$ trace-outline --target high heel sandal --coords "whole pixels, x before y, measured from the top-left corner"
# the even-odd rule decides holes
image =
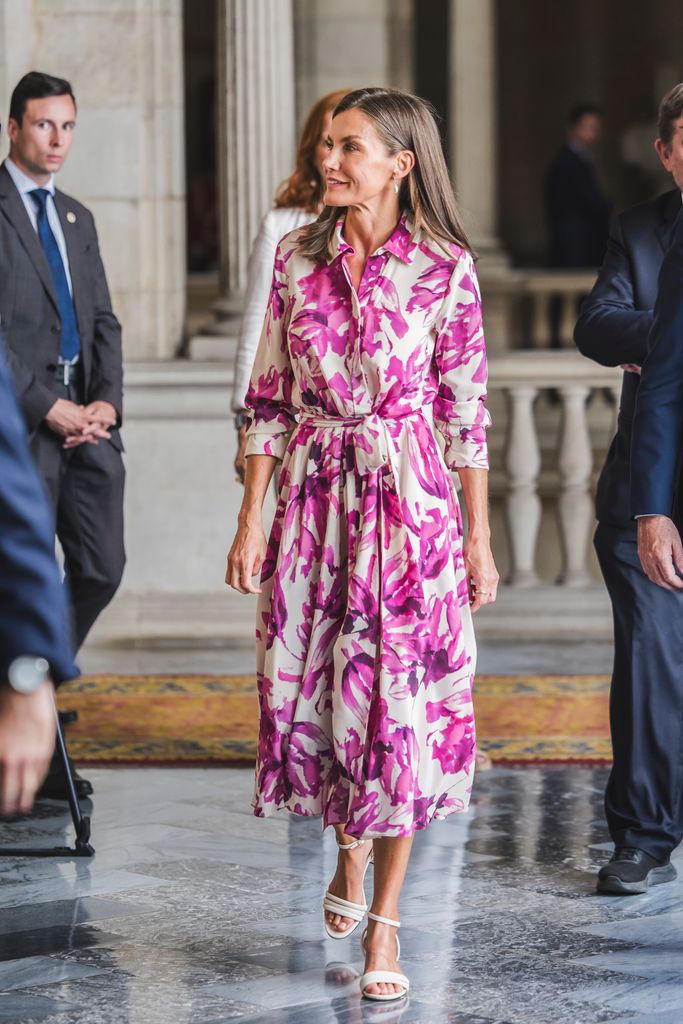
[[[324,916],[324,925],[326,932],[330,938],[337,940],[345,939],[352,934],[363,920],[368,909],[366,903],[360,904],[346,900],[331,893],[328,888],[325,893],[323,904],[324,914],[329,913],[337,915],[353,920],[354,924],[343,930],[333,928]],[[359,839],[347,844],[342,843],[337,839],[337,845],[340,850],[350,851],[364,844],[367,840]],[[366,863],[363,876],[363,884],[370,864],[373,858],[371,853]],[[365,895],[363,887],[364,901]]]
[[[410,984],[408,979],[405,975],[398,972],[379,970],[364,973],[360,980],[361,995],[368,1000],[379,1001],[391,1001],[403,998],[408,994]],[[399,985],[403,988],[403,992],[389,994],[369,993],[365,990],[371,985],[381,983]],[[368,919],[399,929],[400,922],[368,912]],[[361,946],[363,952],[366,956],[367,928],[362,935]],[[400,956],[400,941],[396,934],[396,961]]]

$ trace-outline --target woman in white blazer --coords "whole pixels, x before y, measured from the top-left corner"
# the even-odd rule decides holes
[[[349,90],[337,90],[318,99],[307,116],[298,145],[294,170],[280,187],[275,198],[274,208],[265,215],[251,252],[248,266],[245,304],[236,353],[232,403],[238,437],[238,448],[235,464],[237,479],[243,483],[245,470],[246,422],[247,418],[244,403],[269,297],[276,247],[281,238],[290,231],[315,220],[321,211],[324,188],[322,176],[322,162],[328,153],[324,141],[329,133],[333,110]]]

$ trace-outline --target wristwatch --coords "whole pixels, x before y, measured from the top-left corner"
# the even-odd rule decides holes
[[[46,659],[41,657],[21,656],[11,662],[8,669],[7,678],[10,686],[18,693],[28,695],[34,693],[46,682],[50,679],[50,672],[49,665]]]
[[[234,423],[235,429],[239,431],[243,427],[248,426],[250,419],[249,414],[245,411],[241,411],[236,413],[234,419]]]

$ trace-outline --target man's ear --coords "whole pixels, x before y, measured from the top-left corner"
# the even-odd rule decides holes
[[[16,141],[17,135],[20,129],[20,126],[14,117],[9,117],[7,124],[7,134],[8,138],[12,143]]]
[[[667,171],[671,170],[670,165],[671,151],[660,138],[657,138],[654,143],[654,147],[661,162]]]

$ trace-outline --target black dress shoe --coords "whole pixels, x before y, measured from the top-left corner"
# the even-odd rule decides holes
[[[601,868],[598,875],[597,892],[628,895],[646,893],[651,886],[676,880],[677,872],[673,865],[668,861],[663,864],[644,851],[633,847],[616,847],[610,862]]]
[[[58,712],[59,722],[62,728],[75,723],[78,721],[78,712],[75,710],[71,710],[63,711],[61,710]]]
[[[61,761],[56,765],[54,760],[46,777],[36,795],[36,799],[50,799],[64,801],[68,801],[68,791],[66,778]],[[81,800],[93,795],[93,786],[88,780],[80,776],[72,765],[72,770],[77,797]]]

